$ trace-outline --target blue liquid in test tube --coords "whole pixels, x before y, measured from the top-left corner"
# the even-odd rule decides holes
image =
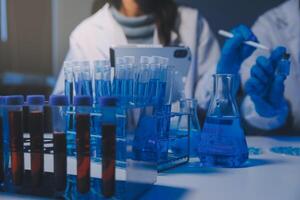
[[[140,59],[140,65],[137,69],[135,73],[134,93],[133,95],[134,97],[134,103],[137,105],[142,105],[146,104],[146,101],[148,97],[148,90],[150,74],[150,70],[149,66],[150,62],[150,58],[145,56],[142,56]]]
[[[90,69],[90,63],[87,61],[83,61],[81,62],[74,62],[73,73],[74,73],[75,87],[76,96],[81,95],[93,96],[92,83],[92,79]]]
[[[94,63],[95,67],[94,73],[95,85],[95,97],[96,97],[95,101],[96,103],[98,98],[99,100],[99,97],[107,96],[111,96],[112,94],[111,75],[111,69],[109,61],[105,60],[101,61],[97,61]]]

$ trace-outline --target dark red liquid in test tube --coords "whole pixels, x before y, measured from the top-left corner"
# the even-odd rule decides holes
[[[88,114],[76,114],[76,133],[77,155],[77,190],[81,193],[85,193],[89,192],[90,188],[90,115]]]
[[[104,197],[109,198],[115,195],[115,171],[116,141],[116,126],[114,125],[109,124],[105,124],[103,125],[102,126],[102,193]]]
[[[13,184],[17,186],[21,186],[23,179],[24,167],[24,163],[23,142],[23,138],[22,115],[22,111],[9,111],[8,114],[9,127],[10,139],[11,159],[12,180]]]
[[[43,174],[44,166],[43,142],[44,124],[44,113],[39,111],[32,111],[34,112],[29,112],[28,122],[28,128],[30,136],[31,161],[31,171],[32,185],[35,186],[39,186],[41,183]]]
[[[3,151],[3,141],[4,143],[3,134],[3,121],[1,116],[0,118],[0,183],[4,181],[4,166]]]
[[[28,133],[28,121],[29,107],[28,105],[24,105],[23,108],[23,129],[24,133]]]
[[[62,191],[66,189],[67,169],[67,165],[66,146],[66,134],[63,132],[60,133],[56,132],[53,134],[54,150],[54,168],[55,186],[56,190],[61,191]]]

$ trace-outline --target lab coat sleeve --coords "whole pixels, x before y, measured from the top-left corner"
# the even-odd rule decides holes
[[[256,110],[253,102],[249,96],[246,96],[242,104],[241,108],[241,112],[243,117],[247,123],[256,128],[269,131],[279,128],[285,125],[288,116],[289,110],[287,106],[283,108],[278,111],[277,115],[270,118],[263,117],[258,114]],[[253,31],[258,38],[259,42],[271,48],[273,48],[281,43],[277,37],[276,33],[270,34],[269,30],[272,30],[272,26],[270,22],[269,16],[261,16],[257,21],[252,28]],[[249,81],[251,71],[251,67],[255,64],[256,60],[259,56],[264,56],[269,57],[268,52],[260,50],[256,50],[252,56],[243,63],[241,70],[241,78],[242,86],[243,88],[248,79]]]
[[[205,110],[207,109],[210,101],[211,95],[212,90],[213,92],[213,82],[212,75],[216,73],[216,68],[218,60],[220,56],[220,48],[218,42],[215,37],[209,26],[208,22],[203,18],[198,19],[199,26],[198,30],[199,34],[198,40],[197,55],[198,55],[195,61],[197,66],[197,73],[195,74],[196,78],[195,85],[196,83],[195,90],[195,97],[198,101],[199,107]]]

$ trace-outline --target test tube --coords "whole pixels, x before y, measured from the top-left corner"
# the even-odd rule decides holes
[[[158,86],[160,75],[160,57],[156,56],[152,56],[150,62],[150,68],[151,72],[149,84],[148,89],[148,100],[150,104],[157,104],[158,101],[157,96]]]
[[[83,194],[89,192],[90,188],[90,124],[91,126],[90,119],[90,115],[92,103],[92,98],[89,96],[75,96],[73,100],[76,111],[76,135],[77,157],[77,191]]]
[[[28,124],[28,128],[30,137],[30,141],[31,167],[31,177],[32,185],[36,187],[40,185],[42,181],[44,166],[44,157],[43,146],[44,124],[44,108],[45,96],[41,95],[29,95],[31,96],[27,96],[27,102],[29,107]]]
[[[95,89],[95,103],[97,98],[104,96],[111,96],[111,68],[108,60],[103,60],[101,61],[95,61],[94,64],[95,69],[94,70]]]
[[[125,61],[122,57],[118,57],[116,60],[115,72],[114,76],[113,87],[113,96],[114,96],[120,99],[122,98],[123,81],[125,78]]]
[[[70,62],[64,62],[63,67],[64,71],[65,83],[65,94],[68,98],[70,103],[72,104],[74,93],[74,87],[73,74],[73,70],[72,63]]]
[[[44,109],[44,134],[52,134],[53,130],[52,132],[52,118],[51,105],[50,107],[49,102],[45,102]]]
[[[68,101],[71,103],[69,104],[73,104],[74,90],[74,77],[75,75],[73,73],[73,66],[72,62],[66,61],[63,66],[64,70],[65,85],[65,89],[64,93],[66,97],[67,95]],[[74,120],[72,115],[68,115],[67,118],[68,130],[73,130],[73,124]],[[72,107],[69,107],[69,111],[73,112]]]
[[[142,105],[146,103],[148,93],[147,92],[148,85],[150,80],[150,57],[142,56],[140,59],[140,65],[139,70],[138,70],[136,79],[137,81],[135,85],[134,93],[135,103],[138,105]]]
[[[82,95],[91,96],[91,97],[93,96],[92,85],[92,80],[90,68],[90,63],[87,61],[76,61],[78,62],[73,62],[73,71],[75,86],[75,92],[77,96]]]
[[[24,133],[28,133],[28,122],[29,106],[28,107],[27,102],[24,102],[23,109],[23,129]]]
[[[57,192],[62,192],[66,189],[67,171],[67,164],[66,129],[66,119],[65,115],[67,111],[69,103],[68,97],[63,95],[51,95],[49,101],[51,107],[52,115],[52,124],[53,136],[54,158],[54,178],[55,188]]]
[[[126,56],[124,57],[123,57],[125,64],[125,73],[124,82],[122,86],[123,86],[122,91],[122,95],[125,100],[125,103],[128,104],[128,103],[133,101],[133,87],[134,71],[136,63],[135,58],[134,56]]]
[[[3,171],[5,170],[4,165],[4,136],[3,131],[4,133],[3,120],[3,115],[4,101],[4,97],[0,96],[0,187],[4,181],[4,176],[5,172]]]
[[[102,193],[105,198],[109,198],[115,195],[115,176],[116,142],[116,113],[117,99],[113,97],[104,97],[99,99],[99,106],[101,107],[102,115],[101,127],[102,137]]]
[[[158,103],[163,104],[165,103],[166,99],[165,100],[166,96],[167,88],[168,74],[169,72],[167,71],[171,69],[168,68],[169,59],[168,58],[160,57],[159,60],[160,66],[159,81],[157,95]]]
[[[12,182],[14,186],[21,186],[23,182],[24,166],[24,162],[23,139],[23,113],[22,113],[24,101],[24,97],[22,96],[17,95],[15,96],[8,96],[5,98],[5,102],[8,114],[8,120],[9,138],[11,158],[11,164]]]

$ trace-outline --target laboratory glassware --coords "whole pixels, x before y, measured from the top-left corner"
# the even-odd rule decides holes
[[[9,146],[10,151],[11,173],[12,184],[17,187],[21,186],[23,182],[24,170],[24,161],[23,138],[23,116],[22,109],[23,111],[24,97],[22,96],[17,95],[13,96],[7,96],[5,100],[6,107],[7,111],[9,137],[10,147]]]
[[[73,71],[72,62],[66,61],[63,65],[65,81],[65,89],[64,93],[68,98],[70,103],[72,103],[74,94],[74,82]]]
[[[90,192],[90,128],[91,124],[90,121],[90,117],[92,102],[92,98],[89,96],[75,96],[73,101],[76,111],[75,129],[76,131],[76,140],[77,162],[77,189],[79,193],[84,194]]]
[[[69,100],[67,96],[61,95],[52,95],[49,99],[49,103],[51,107],[52,119],[53,142],[54,156],[53,162],[54,170],[54,183],[55,191],[57,196],[61,196],[64,192],[66,188],[67,178],[67,146],[66,135],[67,127],[66,114],[69,104]]]
[[[92,82],[92,78],[91,73],[90,62],[88,61],[77,61],[72,63],[73,67],[73,73],[75,86],[75,90],[76,96],[82,95],[89,96],[93,97]]]
[[[27,96],[27,102],[29,107],[28,120],[28,130],[30,138],[30,142],[31,172],[31,182],[33,187],[37,187],[41,184],[43,176],[44,164],[44,152],[43,148],[44,148],[43,142],[44,130],[44,108],[45,96],[41,95],[29,95],[31,96]]]
[[[150,71],[149,67],[150,63],[150,57],[142,56],[140,59],[139,67],[136,70],[136,79],[134,87],[134,103],[139,106],[144,105],[146,104],[147,94],[147,89],[149,84],[150,76]]]
[[[94,62],[94,71],[95,89],[95,102],[97,102],[99,97],[107,96],[111,96],[112,94],[111,75],[111,69],[110,64],[108,60],[100,60]]]
[[[172,145],[172,150],[179,153],[182,151],[186,151],[187,145],[188,147],[190,156],[193,157],[198,156],[198,147],[200,140],[201,129],[197,113],[197,109],[198,103],[196,99],[182,99],[184,100],[180,100],[180,113],[183,113],[187,115],[184,115],[180,116],[177,130],[178,130],[176,142]],[[185,141],[187,137],[179,137],[183,135],[189,135],[189,141]]]
[[[109,198],[115,195],[115,182],[116,152],[116,130],[117,132],[116,114],[117,98],[111,97],[104,97],[99,99],[99,105],[101,108],[102,117],[101,118],[101,122],[102,144],[102,193],[105,198]]]
[[[233,92],[236,75],[228,74],[217,74],[212,77],[214,77],[214,92],[210,104],[203,130],[201,134],[199,146],[198,150],[199,150],[200,161],[203,166],[210,166],[233,167],[240,167],[248,158],[248,151],[247,144],[244,133],[240,123],[240,117],[235,97],[233,96]]]

